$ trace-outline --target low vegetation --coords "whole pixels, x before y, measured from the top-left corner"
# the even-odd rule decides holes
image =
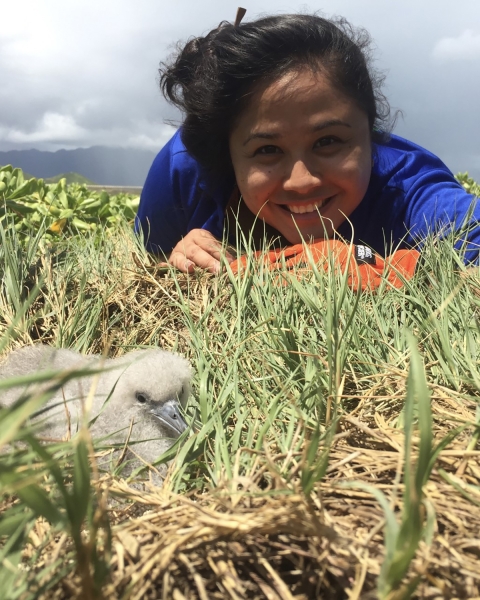
[[[0,196],[6,209],[0,217],[3,227],[14,227],[16,231],[27,235],[27,239],[38,234],[50,241],[57,239],[59,234],[75,235],[79,231],[93,231],[98,228],[107,229],[114,228],[126,220],[132,222],[138,207],[139,197],[128,194],[109,195],[106,191],[94,192],[90,191],[85,183],[68,184],[65,177],[53,184],[41,179],[32,178],[25,180],[22,170],[9,165],[0,168]]]
[[[103,206],[113,205],[112,221],[89,212],[95,227],[76,227],[80,203],[61,209],[74,211],[58,231],[52,230],[52,216],[16,210],[36,202],[50,208],[45,198],[76,198],[82,188],[21,181],[18,170],[2,168],[11,178],[0,194],[5,206],[0,229],[0,353],[36,341],[114,357],[138,346],[158,346],[185,354],[195,367],[194,393],[185,413],[192,427],[158,463],[174,459],[162,489],[150,486],[145,470],[129,480],[122,479],[120,464],[100,471],[97,460],[112,451],[108,440],[91,440],[87,422],[73,438],[45,445],[25,417],[42,405],[47,396],[29,396],[9,409],[0,409],[0,494],[0,597],[5,599],[64,598],[202,598],[430,598],[480,596],[480,470],[478,466],[480,425],[480,279],[477,268],[465,269],[454,238],[428,240],[415,277],[398,290],[385,283],[374,293],[356,293],[348,287],[346,276],[333,272],[268,271],[255,261],[244,240],[250,267],[240,275],[233,275],[226,264],[222,275],[185,275],[158,266],[131,232],[135,198],[105,199]],[[63,373],[51,381],[52,392],[75,373]],[[0,391],[14,382],[0,382]]]

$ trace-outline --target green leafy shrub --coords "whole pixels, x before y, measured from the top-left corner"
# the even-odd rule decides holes
[[[454,176],[460,184],[464,187],[466,191],[480,198],[480,185],[473,180],[473,178],[469,177],[467,172],[463,173],[459,173]]]
[[[48,184],[42,179],[33,178],[26,180],[21,169],[8,165],[0,168],[0,201],[4,206],[3,214],[0,214],[0,220],[4,225],[8,221],[9,226],[14,226],[17,231],[31,235],[42,227],[47,238],[54,238],[63,233],[72,235],[81,230],[95,230],[117,226],[126,219],[133,222],[139,203],[139,196],[121,193],[110,196],[106,191],[92,192],[84,184],[75,184],[67,185],[65,177],[53,184]]]

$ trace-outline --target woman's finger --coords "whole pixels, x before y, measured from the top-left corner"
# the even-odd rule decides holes
[[[195,266],[209,271],[215,273],[220,271],[220,258],[223,252],[223,246],[210,232],[200,229],[196,229],[189,232],[175,247],[171,253],[169,258],[169,262],[178,269],[186,273],[191,273]],[[229,252],[225,252],[225,257],[230,263],[233,259],[233,257]]]
[[[188,254],[186,254],[182,251],[173,250],[171,254],[168,262],[184,273],[192,273],[195,267],[202,268],[214,273],[218,272],[220,268],[220,264],[218,260],[198,246],[196,246],[188,249]]]
[[[190,252],[197,252],[196,248],[197,246],[219,261],[223,248],[222,243],[218,240],[209,232],[205,230],[200,229],[198,230],[194,230],[191,239],[193,243],[192,247],[189,248]]]

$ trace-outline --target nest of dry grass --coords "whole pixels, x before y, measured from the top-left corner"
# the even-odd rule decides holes
[[[111,501],[109,515],[113,528],[109,576],[101,594],[105,600],[152,598],[195,599],[218,598],[245,599],[374,598],[385,553],[385,515],[378,501],[368,492],[345,487],[351,481],[367,483],[382,492],[399,517],[403,507],[404,431],[396,425],[406,394],[407,371],[392,343],[393,365],[378,364],[375,376],[354,372],[361,363],[353,355],[338,397],[346,408],[330,447],[327,474],[308,497],[303,493],[299,478],[304,448],[282,453],[271,439],[271,446],[257,452],[248,471],[241,470],[213,485],[205,476],[203,485],[192,485],[186,494],[174,493],[167,480],[163,489],[136,490],[123,481],[104,478],[98,484]],[[434,438],[441,441],[460,423],[471,424],[440,453],[423,493],[436,513],[430,543],[421,542],[403,583],[420,577],[414,598],[480,598],[480,474],[478,441],[473,435],[477,414],[476,390],[460,380],[456,389],[434,381],[441,368],[429,359]],[[156,344],[196,357],[179,298],[187,299],[193,325],[200,322],[209,339],[213,367],[225,368],[223,338],[212,335],[223,326],[218,316],[227,313],[232,291],[222,286],[226,281],[206,275],[178,277],[141,261],[134,253],[109,270],[90,270],[83,293],[86,298],[100,298],[101,305],[88,342],[88,351],[98,353],[110,346],[113,356],[135,346]],[[46,292],[35,301],[30,312],[42,314],[29,329],[19,335],[17,345],[39,340],[49,343],[57,339],[61,315],[64,336],[76,314],[79,278],[74,271],[66,304],[64,291],[55,292],[59,280],[48,264],[44,264]],[[37,520],[23,555],[27,558],[42,548],[34,568],[56,567],[60,556],[72,556],[68,535],[57,536],[45,521]],[[73,568],[40,597],[47,599],[82,598],[80,574]],[[205,443],[210,455],[205,461],[212,463],[213,444],[211,436]],[[390,599],[406,597],[406,587],[399,589]],[[236,414],[225,423],[225,430],[234,429]],[[216,305],[209,318],[204,318],[214,298]],[[217,401],[218,379],[215,383],[211,399]],[[253,388],[244,391],[245,403],[249,402]],[[192,472],[191,481],[202,477]],[[318,360],[325,362],[325,352]]]
[[[285,456],[259,455],[257,465],[248,475],[235,478],[206,493],[174,494],[168,489],[148,488],[144,491],[134,490],[122,481],[103,480],[100,486],[121,504],[110,511],[114,524],[110,579],[102,593],[106,600],[123,598],[131,600],[164,598],[181,599],[246,599],[375,598],[377,580],[384,557],[384,514],[378,502],[367,492],[343,488],[341,484],[348,480],[363,481],[380,489],[399,512],[402,508],[402,440],[397,430],[391,429],[381,418],[377,425],[360,416],[345,419],[332,445],[327,475],[309,500],[300,492],[295,482],[279,478],[273,465],[284,462]],[[480,484],[479,451],[465,452],[466,435],[443,451],[424,492],[436,512],[432,544],[421,543],[404,582],[418,576],[421,581],[413,598],[480,598]],[[79,597],[80,582],[77,574],[71,573],[43,598],[62,599]],[[41,561],[54,561],[64,549],[66,538],[50,541]],[[37,523],[38,538],[49,535],[45,523]],[[391,598],[403,598],[405,591],[401,589]]]

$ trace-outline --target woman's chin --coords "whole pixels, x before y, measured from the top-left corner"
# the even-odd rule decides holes
[[[333,233],[333,225],[330,223],[323,223],[319,226],[292,230],[282,232],[282,234],[288,241],[292,245],[305,242],[309,243],[322,240],[331,237]]]

